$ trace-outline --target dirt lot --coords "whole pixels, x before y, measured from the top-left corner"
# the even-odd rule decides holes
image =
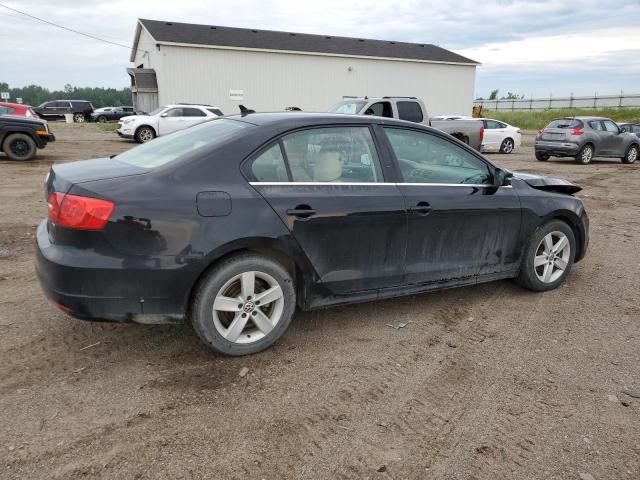
[[[624,387],[640,388],[640,290],[640,164],[629,166],[616,161],[598,161],[583,167],[567,161],[536,162],[529,134],[521,151],[510,156],[490,155],[497,163],[514,170],[557,175],[579,183],[592,221],[590,252],[561,289],[543,294],[526,292],[508,281],[297,315],[288,333],[272,350],[246,358],[223,358],[207,351],[187,326],[152,326],[87,323],[69,318],[46,302],[36,281],[33,265],[33,235],[38,221],[46,215],[42,182],[50,163],[109,155],[134,146],[93,125],[51,124],[59,140],[41,152],[37,161],[22,164],[0,160],[0,478],[142,478],[146,479],[225,478],[562,479],[640,479],[640,401],[621,393]],[[393,321],[412,322],[398,331],[386,325]],[[247,377],[238,376],[242,367],[250,368]]]

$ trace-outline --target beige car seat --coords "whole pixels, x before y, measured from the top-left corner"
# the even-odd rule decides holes
[[[340,158],[339,153],[334,151],[321,151],[317,156],[314,168],[314,181],[321,182],[331,182],[339,179],[342,175],[342,164]]]

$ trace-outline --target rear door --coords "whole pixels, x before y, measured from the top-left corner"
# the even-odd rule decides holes
[[[381,159],[369,126],[329,126],[301,130],[288,134],[271,144],[251,161],[247,173],[253,179],[251,183],[270,204],[291,232],[312,265],[320,282],[336,294],[375,289],[403,284],[407,226],[407,217],[402,196],[396,184],[385,182]]]
[[[409,100],[401,100],[396,102],[396,106],[398,113],[398,118],[403,120],[410,121],[416,123],[423,123],[425,115],[422,110],[421,106],[418,102]]]
[[[611,134],[606,131],[602,121],[598,120],[591,120],[587,122],[592,131],[595,142],[595,154],[602,155],[608,155],[611,149]]]
[[[478,275],[501,274],[514,271],[518,265],[520,254],[519,242],[521,213],[519,197],[510,186],[493,187],[492,172],[488,164],[477,155],[445,138],[430,132],[385,126],[386,137],[395,156],[402,182],[398,185],[404,197],[408,215],[408,234],[405,272],[408,284],[417,284],[448,281],[458,279],[470,279]]]
[[[492,120],[483,120],[485,131],[484,129],[483,148],[490,150],[498,150],[504,133],[504,130],[499,122]]]

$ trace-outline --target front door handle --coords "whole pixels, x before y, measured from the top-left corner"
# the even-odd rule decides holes
[[[422,201],[420,202],[419,202],[414,206],[409,209],[410,212],[418,214],[423,216],[427,215],[432,211],[432,207],[431,206],[428,202]]]
[[[287,215],[291,216],[295,216],[301,218],[308,218],[318,213],[308,205],[297,205],[294,209],[290,209],[286,210]]]

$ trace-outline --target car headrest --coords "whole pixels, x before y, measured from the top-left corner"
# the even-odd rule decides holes
[[[314,181],[323,182],[329,182],[334,181],[342,176],[342,166],[338,152],[332,151],[327,151],[321,152],[317,156],[314,168]]]

